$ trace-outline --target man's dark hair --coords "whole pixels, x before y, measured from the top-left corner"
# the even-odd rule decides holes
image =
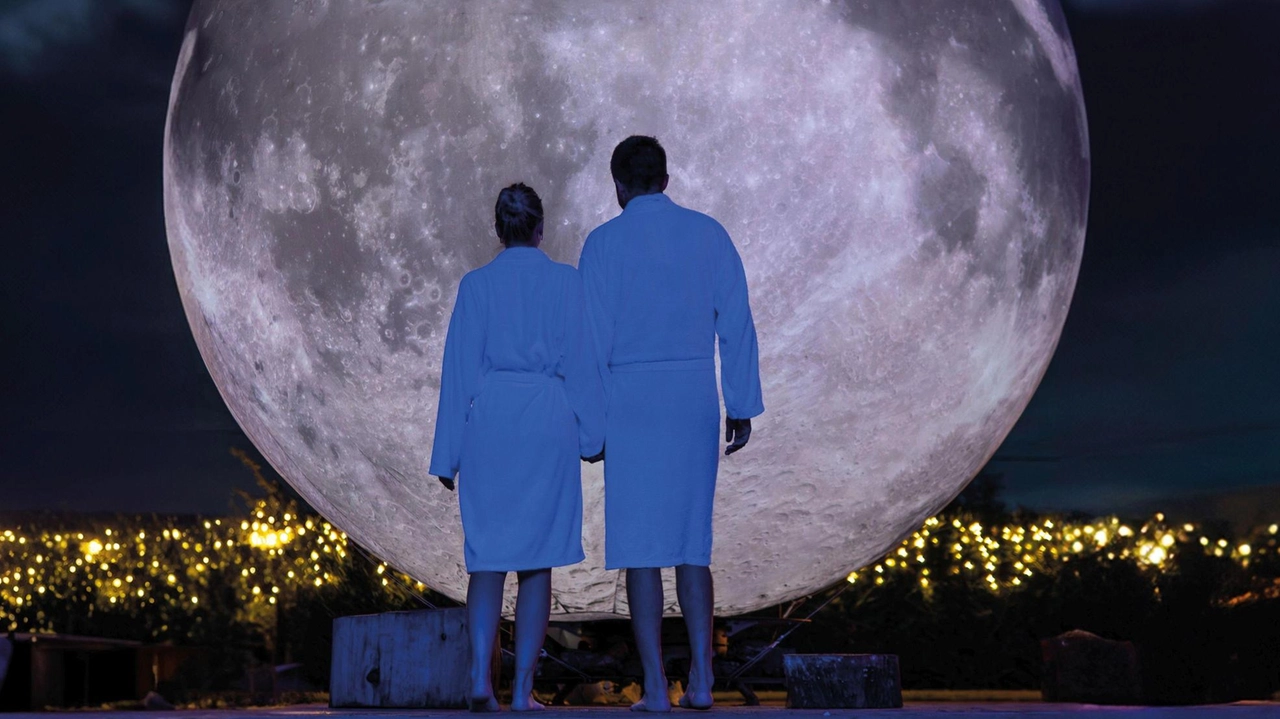
[[[504,245],[508,246],[528,244],[538,225],[543,219],[543,208],[540,198],[533,189],[522,183],[515,183],[503,189],[499,194],[495,209],[495,228]]]
[[[617,145],[612,155],[610,166],[613,178],[631,192],[658,191],[667,172],[666,153],[656,138],[645,136],[635,135],[627,138]]]

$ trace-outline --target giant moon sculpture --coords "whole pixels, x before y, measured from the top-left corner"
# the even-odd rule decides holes
[[[228,407],[267,459],[313,506],[367,549],[442,593],[462,599],[466,583],[457,499],[427,475],[445,330],[459,278],[498,252],[490,213],[499,188],[523,180],[542,193],[548,213],[546,251],[556,260],[575,263],[586,232],[618,212],[607,165],[613,146],[628,134],[654,134],[669,151],[672,199],[722,220],[745,261],[758,330],[766,407],[747,450],[722,460],[717,493],[714,562],[718,614],[739,613],[810,593],[873,561],[952,499],[992,454],[1027,404],[1056,346],[1077,277],[1086,221],[1089,167],[1086,123],[1074,52],[1055,0],[784,1],[648,2],[341,0],[196,0],[172,85],[164,154],[166,220],[176,280],[195,339]],[[603,570],[601,468],[584,467],[586,563],[555,572],[554,613],[583,618],[626,614],[622,574]]]

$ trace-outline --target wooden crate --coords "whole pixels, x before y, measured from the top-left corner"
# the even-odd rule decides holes
[[[900,708],[902,701],[898,657],[894,655],[874,654],[788,654],[783,657],[787,692],[787,706],[791,708]]]
[[[467,675],[470,658],[466,608],[451,609],[396,612],[336,618],[334,622],[330,691],[330,706],[335,707],[413,708],[466,708]]]

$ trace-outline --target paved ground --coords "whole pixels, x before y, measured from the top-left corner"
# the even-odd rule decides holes
[[[728,719],[853,719],[869,716],[893,717],[899,719],[935,718],[957,715],[965,718],[990,717],[997,719],[1028,716],[1038,719],[1097,717],[1111,719],[1280,719],[1280,702],[1246,702],[1230,704],[1181,707],[1127,707],[1021,702],[966,703],[956,702],[908,702],[903,708],[879,710],[795,710],[778,707],[756,707],[728,706],[704,713],[682,710],[675,711],[673,717],[722,717]],[[303,706],[274,709],[248,710],[210,710],[154,712],[163,717],[175,719],[428,719],[428,718],[461,719],[469,715],[465,711],[425,710],[333,710],[320,706]],[[559,708],[539,714],[539,719],[621,719],[632,715],[623,708]],[[140,712],[75,712],[76,719],[138,719]],[[6,714],[4,719],[50,719],[48,714],[16,714]]]

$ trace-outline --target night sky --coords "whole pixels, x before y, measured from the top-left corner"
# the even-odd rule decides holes
[[[988,469],[1004,474],[1007,502],[1041,509],[1104,512],[1159,505],[1182,496],[1269,486],[1280,496],[1280,189],[1274,177],[1280,165],[1280,3],[1239,0],[1071,0],[1066,7],[1082,75],[1092,143],[1093,173],[1089,225],[1079,282],[1059,347],[1038,391]],[[47,509],[224,513],[234,487],[252,488],[251,474],[227,450],[237,446],[258,455],[221,401],[187,327],[170,263],[163,221],[160,151],[168,91],[189,5],[182,0],[6,0],[0,7],[0,111],[4,135],[0,199],[0,510]]]

